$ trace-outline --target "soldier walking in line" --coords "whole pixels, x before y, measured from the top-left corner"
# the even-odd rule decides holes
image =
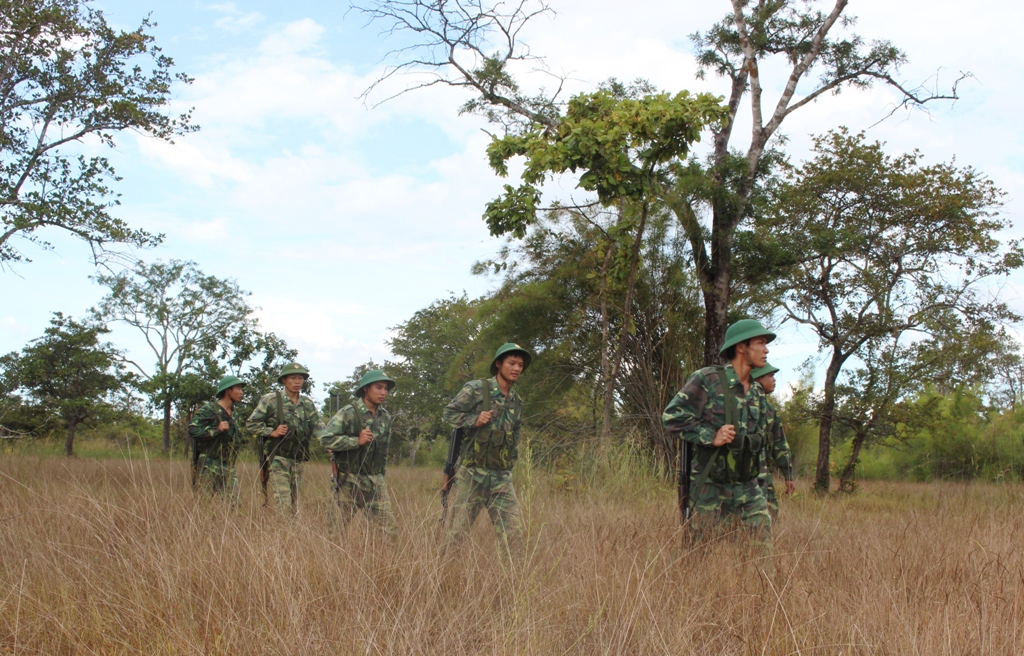
[[[795,488],[791,454],[777,409],[769,399],[767,403],[767,423],[766,442],[760,465],[758,481],[765,494],[766,502],[773,519],[777,518],[779,511],[779,504],[773,482],[772,468],[777,468],[785,477],[786,494],[792,494]],[[777,388],[774,374],[780,370],[769,364],[752,371],[751,376],[761,387],[768,396]]]
[[[512,479],[512,470],[517,458],[522,423],[523,401],[511,387],[530,364],[533,355],[515,343],[506,343],[496,351],[490,369],[491,379],[468,381],[459,393],[444,409],[443,420],[455,428],[462,428],[465,432],[461,456],[462,463],[455,480],[456,497],[446,535],[446,549],[463,543],[480,511],[485,507],[505,551],[515,554],[521,551],[521,528],[519,518],[519,507]]]
[[[195,414],[187,430],[193,442],[193,460],[194,474],[198,485],[224,498],[233,505],[237,505],[239,488],[235,465],[240,437],[238,426],[233,415],[234,405],[242,400],[246,384],[234,376],[225,376],[220,381],[216,394],[218,400],[202,406]]]
[[[285,390],[270,393],[263,396],[246,423],[247,429],[256,436],[266,438],[266,456],[269,463],[269,483],[275,505],[279,510],[290,507],[293,512],[297,511],[304,463],[309,459],[309,443],[311,438],[319,438],[324,428],[320,415],[311,398],[301,395],[302,388],[309,375],[308,370],[299,363],[289,363],[281,369],[278,381]]]
[[[392,416],[381,406],[395,383],[380,370],[370,370],[363,375],[355,392],[356,401],[340,409],[328,423],[320,439],[320,444],[330,452],[336,470],[335,483],[341,517],[341,528],[345,529],[356,510],[363,510],[368,521],[376,525],[392,540],[398,535],[385,481],[387,458],[391,435]]]
[[[704,529],[713,530],[737,524],[743,525],[770,550],[771,519],[763,492],[758,484],[759,461],[764,449],[768,412],[766,395],[750,376],[752,370],[766,366],[768,350],[767,344],[776,337],[756,320],[744,319],[728,327],[720,354],[729,364],[702,368],[694,373],[665,409],[662,421],[667,431],[679,433],[682,439],[695,445],[692,493],[695,525],[700,536]]]

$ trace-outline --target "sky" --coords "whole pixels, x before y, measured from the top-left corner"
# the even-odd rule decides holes
[[[470,275],[472,263],[492,257],[503,242],[490,236],[481,217],[484,206],[509,181],[496,177],[486,164],[487,124],[478,117],[458,115],[458,107],[470,97],[459,89],[431,87],[381,103],[396,86],[359,98],[384,69],[387,53],[402,43],[385,37],[343,1],[193,3],[187,0],[94,0],[114,26],[132,30],[149,14],[157,43],[194,82],[174,86],[174,111],[190,109],[201,130],[169,144],[132,133],[119,135],[113,152],[90,143],[81,148],[108,156],[123,179],[117,186],[121,203],[114,213],[134,226],[167,235],[161,247],[132,253],[143,260],[189,259],[206,273],[236,280],[250,295],[263,327],[286,339],[319,382],[346,379],[358,363],[388,358],[388,332],[437,298],[456,293],[477,297],[496,286],[496,279]],[[852,1],[847,12],[860,17],[855,30],[867,39],[890,39],[910,56],[901,79],[946,88],[964,70],[975,76],[961,85],[959,102],[934,104],[928,112],[889,114],[898,96],[882,87],[824,97],[789,117],[782,128],[794,161],[806,158],[812,137],[840,124],[884,142],[890,155],[919,149],[928,163],[950,160],[979,169],[1007,193],[1001,214],[1014,224],[1001,238],[1024,237],[1024,123],[1017,118],[1024,94],[1014,49],[1024,8],[1010,1],[975,4],[941,0]],[[604,0],[552,0],[553,14],[537,18],[522,37],[553,72],[567,75],[566,94],[591,90],[603,80],[645,78],[661,89],[727,92],[721,79],[698,80],[689,35],[723,18],[730,5],[723,0],[624,3]],[[0,273],[5,290],[0,308],[0,353],[17,350],[42,333],[54,311],[81,317],[103,297],[86,245],[51,231],[54,252],[17,244],[32,261]],[[814,338],[791,326],[784,326],[769,358],[786,374],[818,351]],[[999,282],[1004,299],[1023,313],[1024,274]],[[117,327],[110,339],[139,359],[150,361],[138,336]],[[765,67],[766,107],[773,105],[785,77],[782,68]],[[568,196],[574,184],[569,178],[549,185],[544,202]],[[749,106],[743,106],[737,130],[749,132]],[[536,73],[523,78],[527,85],[550,84],[550,79]]]

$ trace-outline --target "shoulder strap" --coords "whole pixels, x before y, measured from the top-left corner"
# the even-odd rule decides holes
[[[716,366],[715,368],[718,374],[718,378],[724,400],[725,424],[731,424],[735,427],[736,417],[736,401],[735,394],[728,382],[724,366]],[[716,448],[696,480],[694,486],[695,493],[691,499],[696,500],[701,494],[712,469],[719,455],[727,447],[723,446]]]
[[[279,389],[276,393],[276,420],[278,425],[284,424],[283,397],[282,393]]]
[[[362,414],[358,407],[358,401],[354,401],[351,405],[353,413],[353,419],[355,430],[355,434],[357,435],[366,427],[363,421]]]
[[[737,413],[737,401],[734,389],[728,383],[728,378],[724,366],[718,367],[719,375],[719,380],[722,387],[725,409],[725,423],[736,426],[738,420]]]
[[[491,408],[492,384],[489,378],[484,380],[484,412],[490,412]]]

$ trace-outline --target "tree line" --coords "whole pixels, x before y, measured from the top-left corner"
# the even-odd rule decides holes
[[[497,128],[486,155],[497,176],[508,176],[511,159],[524,162],[522,178],[483,208],[483,220],[504,245],[494,258],[476,265],[475,273],[495,275],[497,288],[480,299],[455,296],[437,300],[394,329],[387,369],[395,379],[396,435],[412,457],[443,434],[439,410],[467,376],[480,371],[493,346],[514,339],[539,354],[523,387],[541,454],[635,439],[657,459],[672,461],[676,447],[660,432],[660,411],[693,369],[716,363],[726,324],[744,316],[799,324],[816,337],[826,371],[821,391],[801,386],[788,420],[815,424],[815,485],[830,489],[834,445],[851,444],[839,483],[849,488],[863,451],[912,433],[926,399],[972,393],[986,412],[1015,411],[1021,389],[1021,349],[1005,328],[1019,319],[988,285],[1024,264],[1019,242],[1000,243],[1002,191],[984,174],[952,162],[928,165],[920,152],[896,153],[841,125],[817,137],[806,161],[792,162],[781,128],[801,108],[847,89],[884,85],[897,94],[896,110],[956,99],[964,73],[944,93],[926,90],[899,77],[908,56],[895,43],[858,36],[846,2],[732,1],[723,20],[691,36],[701,76],[722,80],[722,95],[660,90],[641,78],[629,83],[613,79],[563,100],[562,88],[525,90],[519,78],[532,67],[547,65],[520,40],[531,22],[554,9],[543,1],[455,4],[382,0],[357,9],[397,40],[392,64],[367,92],[368,98],[400,72],[416,73],[422,85],[444,84],[469,94],[462,111],[482,115]],[[152,42],[146,21],[135,32],[116,32],[87,1],[38,0],[1,7],[4,58],[23,74],[6,78],[8,106],[2,114],[4,170],[0,264],[21,260],[11,240],[18,236],[36,241],[41,228],[63,228],[102,251],[110,244],[155,245],[162,237],[129,227],[111,215],[115,172],[103,158],[74,162],[62,154],[63,144],[91,136],[113,146],[115,133],[132,128],[168,140],[196,129],[189,117],[164,114],[171,81],[190,82]],[[71,453],[75,427],[117,407],[118,390],[138,390],[161,418],[163,449],[171,447],[173,417],[189,416],[221,372],[239,373],[255,391],[265,390],[275,366],[296,356],[282,339],[261,331],[237,283],[205,276],[194,263],[170,261],[96,275],[107,294],[86,320],[56,316],[45,335],[3,361],[5,398],[0,422],[9,430],[27,430],[65,396],[83,398],[96,388],[95,405],[71,403],[61,413]],[[133,361],[101,339],[113,322],[131,327],[146,339],[154,364]],[[574,174],[579,200],[543,203],[542,185],[551,178]],[[52,374],[80,350],[79,381],[56,390]],[[740,111],[748,111],[752,127],[748,140],[734,130]],[[778,85],[762,82],[761,71],[784,70]],[[46,140],[56,120],[67,139]],[[343,397],[348,384],[340,380],[327,389]],[[702,137],[711,142],[703,155],[693,152]],[[782,88],[773,100],[765,89]]]

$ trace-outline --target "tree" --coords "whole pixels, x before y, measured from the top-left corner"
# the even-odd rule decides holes
[[[863,348],[873,340],[897,340],[915,330],[926,334],[938,324],[986,316],[995,323],[1015,318],[1002,303],[980,297],[976,282],[1020,267],[1024,256],[1017,241],[1003,247],[993,235],[1009,224],[994,214],[1003,193],[972,168],[957,168],[953,164],[921,165],[919,152],[892,157],[885,154],[880,143],[866,143],[863,135],[850,135],[844,128],[815,139],[814,159],[788,172],[769,211],[773,218],[764,225],[764,240],[774,240],[786,252],[800,255],[799,262],[779,275],[782,310],[788,318],[813,330],[829,354],[823,389],[815,488],[828,491],[831,433],[836,411],[836,383],[847,360],[864,355]]]
[[[897,89],[903,107],[920,107],[936,99],[957,99],[957,87],[945,95],[909,87],[897,79],[899,67],[906,62],[906,55],[887,40],[865,44],[861,36],[833,34],[856,23],[854,18],[844,14],[848,0],[836,0],[828,14],[817,8],[818,2],[791,0],[732,0],[732,11],[709,31],[693,35],[702,77],[710,70],[730,82],[725,120],[705,122],[713,138],[713,153],[708,164],[677,167],[678,187],[661,195],[671,206],[691,242],[691,257],[701,281],[705,312],[704,364],[717,364],[734,286],[732,259],[737,228],[749,215],[751,195],[757,190],[759,180],[770,168],[762,161],[786,117],[828,93],[836,94],[846,87],[865,88],[878,81]],[[402,72],[416,76],[419,82],[400,92],[441,83],[475,92],[462,110],[479,113],[502,125],[515,137],[531,131],[555,139],[562,134],[561,83],[551,93],[524,93],[511,70],[529,61],[541,67],[543,63],[519,38],[529,21],[552,10],[544,1],[436,3],[425,0],[379,0],[371,5],[358,7],[389,34],[412,38],[392,53],[398,60],[376,83]],[[777,60],[790,70],[775,108],[765,112],[760,72]],[[742,101],[749,94],[753,127],[745,154],[736,154],[733,130]],[[526,208],[525,219],[535,218],[531,207],[538,199],[525,187],[507,191],[501,202],[509,208]],[[503,226],[494,213],[503,208],[492,203],[485,214],[492,231]],[[817,82],[798,96],[798,87],[816,72]],[[591,181],[600,184],[604,179],[598,174]],[[611,141],[622,137],[612,130]],[[545,164],[534,168],[556,170]],[[575,132],[564,142],[571,145]]]
[[[642,434],[654,454],[671,462],[675,446],[665,440],[660,418],[663,407],[703,358],[703,338],[700,284],[688,263],[688,242],[672,216],[664,207],[653,207],[630,301],[629,328],[623,329],[626,316],[622,311],[609,313],[606,306],[621,307],[627,290],[621,283],[605,288],[604,266],[608,241],[606,232],[618,219],[614,213],[579,207],[565,207],[545,213],[522,240],[510,240],[495,260],[476,264],[475,272],[504,272],[501,287],[480,302],[481,339],[500,343],[507,334],[532,345],[544,356],[536,359],[522,383],[531,421],[540,437],[553,441],[543,445],[551,453],[570,448],[603,430],[605,416],[615,416],[613,435]],[[604,366],[609,333],[622,336],[623,348],[619,380],[609,407],[605,407]]]
[[[172,74],[173,61],[161,53],[148,31],[153,25],[145,18],[138,29],[127,33],[109,27],[103,13],[89,6],[89,0],[0,0],[0,251],[0,268],[27,259],[12,241],[16,235],[44,248],[52,248],[38,233],[42,228],[59,228],[88,243],[98,264],[110,244],[127,244],[142,247],[158,244],[163,237],[132,227],[108,212],[118,201],[111,184],[120,179],[105,157],[72,156],[74,143],[95,140],[114,148],[116,134],[130,129],[165,141],[195,130],[188,113],[174,118],[165,113],[170,97],[172,81],[191,82],[183,73]]]
[[[905,406],[900,403],[921,387],[915,379],[914,362],[907,348],[900,346],[899,337],[868,341],[862,350],[860,367],[848,373],[846,380],[835,385],[834,435],[851,440],[851,450],[848,460],[839,473],[839,491],[854,492],[857,468],[863,449],[895,435],[897,424],[907,421]]]
[[[118,361],[120,355],[110,344],[100,343],[99,338],[110,331],[101,325],[83,323],[56,313],[45,333],[23,349],[21,355],[11,354],[6,358],[7,376],[17,381],[17,387],[24,389],[43,413],[59,418],[66,430],[65,450],[68,457],[74,456],[74,440],[77,429],[82,425],[102,415],[110,409],[109,396],[124,386],[125,376]]]
[[[526,156],[523,184],[516,189],[506,184],[504,196],[488,204],[484,214],[492,234],[524,237],[527,227],[536,222],[540,188],[549,176],[567,172],[580,173],[578,188],[594,193],[602,206],[618,206],[618,220],[604,232],[606,257],[601,266],[603,295],[615,279],[624,284],[622,329],[614,336],[608,333],[607,311],[602,318],[606,350],[602,360],[604,411],[601,435],[604,442],[610,436],[612,405],[626,341],[626,331],[631,329],[632,296],[647,224],[653,205],[658,201],[668,167],[681,164],[703,129],[721,119],[723,112],[718,98],[704,93],[692,97],[688,92],[652,94],[645,84],[632,91],[612,81],[607,87],[591,94],[579,94],[571,99],[557,127],[540,127],[494,139],[488,149],[491,166],[501,176],[508,175],[507,161],[515,156]]]
[[[163,414],[163,450],[169,453],[172,407],[182,398],[186,374],[203,370],[203,365],[211,360],[230,361],[241,351],[246,354],[244,336],[255,332],[251,309],[246,302],[247,292],[243,292],[233,280],[224,280],[203,274],[193,262],[172,260],[151,264],[139,263],[133,271],[97,276],[96,280],[110,290],[93,311],[98,320],[123,323],[141,332],[155,359],[153,367],[148,368],[133,360],[125,360],[143,379],[141,388]]]

